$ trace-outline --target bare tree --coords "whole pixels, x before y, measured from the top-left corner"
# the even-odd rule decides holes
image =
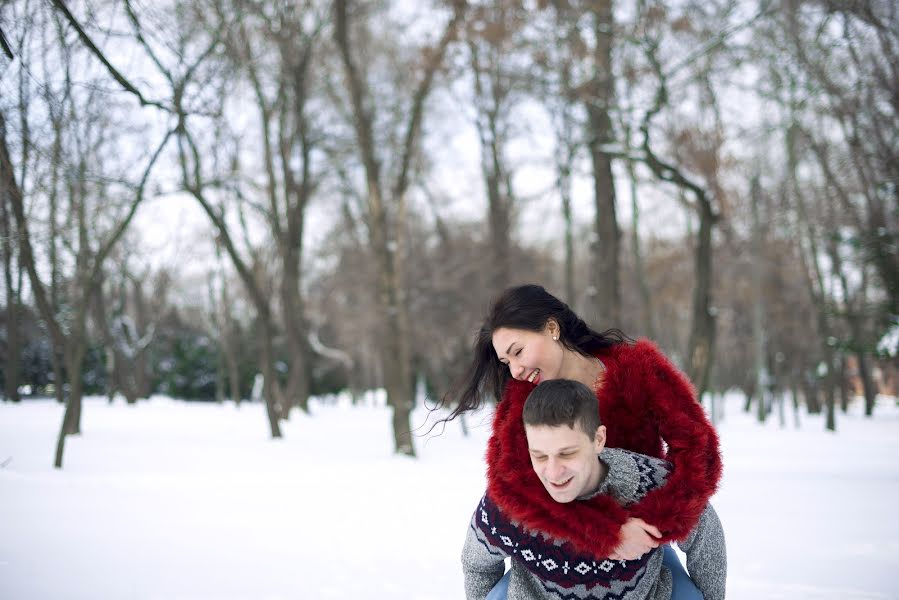
[[[234,12],[247,7],[250,13],[234,28],[236,35],[226,37],[226,42],[249,78],[259,111],[267,195],[265,218],[280,257],[281,278],[279,299],[289,355],[287,380],[283,395],[285,404],[281,416],[286,417],[292,405],[308,411],[310,349],[308,342],[308,326],[302,286],[303,239],[305,226],[305,211],[317,184],[312,165],[317,136],[310,115],[309,104],[314,98],[315,72],[312,68],[328,12],[322,2],[307,1],[298,6],[288,5],[271,10],[258,3],[238,3]],[[260,44],[275,60],[272,66],[263,61],[264,53],[252,50]],[[229,20],[221,13],[219,19],[223,25]]]
[[[614,140],[611,113],[615,104],[615,82],[613,68],[613,50],[615,39],[614,4],[612,0],[601,0],[590,3],[594,44],[593,51],[593,76],[585,88],[585,100],[587,108],[588,122],[587,144],[592,165],[595,206],[594,233],[596,237],[594,248],[594,274],[592,288],[596,296],[596,310],[604,320],[614,325],[621,324],[620,255],[620,238],[612,164],[613,152],[609,150]]]
[[[100,238],[95,250],[91,245],[85,195],[81,194],[72,200],[79,243],[76,258],[76,288],[82,291],[72,299],[74,316],[67,322],[62,321],[60,315],[54,313],[45,284],[38,273],[22,193],[13,171],[12,161],[6,140],[6,121],[0,113],[0,179],[11,202],[19,234],[19,250],[23,267],[27,271],[33,295],[56,348],[64,357],[69,379],[69,396],[58,440],[54,464],[58,468],[62,468],[65,438],[68,434],[79,433],[82,387],[81,370],[87,348],[86,328],[89,305],[93,294],[100,284],[103,264],[127,228],[144,198],[145,188],[153,167],[171,134],[167,134],[148,161],[132,198],[110,231]]]
[[[405,132],[399,147],[393,148],[375,138],[374,107],[365,71],[361,71],[357,57],[360,51],[354,44],[358,37],[351,35],[352,19],[359,12],[351,12],[346,0],[338,0],[335,4],[335,40],[343,63],[346,88],[349,96],[357,149],[364,169],[367,211],[366,219],[368,242],[376,258],[379,307],[386,326],[381,352],[385,384],[389,403],[393,410],[393,427],[396,453],[415,455],[410,430],[410,414],[413,407],[413,396],[406,301],[402,275],[403,241],[412,158],[418,147],[426,101],[450,43],[455,39],[463,19],[463,5],[457,2],[453,7],[453,13],[434,46],[423,49],[421,65],[416,73],[417,79],[403,128]],[[382,153],[391,152],[396,168],[394,181],[389,188],[385,188],[384,157]]]
[[[4,399],[16,402],[20,402],[19,387],[20,357],[21,353],[19,318],[21,285],[17,286],[12,271],[22,272],[16,267],[17,255],[14,251],[14,242],[16,235],[10,215],[11,206],[5,185],[0,196],[0,250],[2,254],[4,283],[6,298],[5,315],[6,327],[4,377]]]
[[[516,46],[521,44],[521,30],[527,20],[527,14],[517,2],[499,2],[475,7],[469,14],[466,35],[474,93],[475,124],[480,143],[481,167],[488,204],[488,237],[490,244],[492,274],[489,281],[491,293],[496,295],[511,283],[511,235],[515,205],[515,196],[512,184],[512,169],[507,156],[507,146],[513,133],[514,109],[523,77],[515,71]]]

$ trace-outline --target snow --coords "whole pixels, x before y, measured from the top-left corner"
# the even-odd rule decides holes
[[[259,402],[240,406],[188,403],[157,397],[133,406],[88,398],[83,409],[82,435],[68,438],[63,471],[50,467],[63,407],[50,400],[0,404],[0,531],[0,599],[73,598],[267,598],[454,599],[463,598],[459,556],[469,518],[484,489],[484,447],[489,434],[489,413],[468,417],[472,435],[465,439],[457,422],[449,424],[442,435],[417,438],[418,460],[393,456],[389,410],[383,406],[383,395],[372,396],[361,407],[352,407],[347,398],[313,401],[311,417],[294,413],[281,440],[268,440],[264,410]],[[723,485],[713,501],[726,530],[729,560],[728,599],[899,599],[899,524],[894,503],[899,494],[899,410],[894,399],[881,401],[872,420],[862,417],[860,401],[838,417],[838,434],[825,433],[821,416],[801,416],[802,428],[779,428],[776,417],[762,427],[738,410],[743,398],[728,395],[721,433],[725,464]],[[428,412],[419,408],[414,415],[415,426],[425,423]]]

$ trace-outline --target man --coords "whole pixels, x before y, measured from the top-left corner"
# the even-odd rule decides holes
[[[536,600],[541,599],[672,600],[672,577],[686,577],[678,561],[663,561],[664,548],[653,548],[636,560],[597,559],[590,554],[579,552],[564,540],[554,539],[540,531],[526,529],[505,516],[486,494],[471,520],[462,556],[466,596],[470,600],[503,597],[502,586],[493,587],[502,579],[508,582],[508,600]],[[608,494],[625,507],[636,502],[652,490],[664,485],[672,467],[666,461],[619,449],[605,448],[606,428],[600,424],[596,396],[583,384],[568,380],[549,380],[537,386],[524,404],[523,418],[533,470],[550,496],[558,503],[578,502],[600,494]],[[697,526],[679,546],[687,554],[687,568],[704,600],[723,600],[725,592],[726,555],[721,524],[711,505],[707,505]],[[503,578],[505,557],[511,557],[512,566],[507,578]],[[678,583],[678,594],[687,589]]]

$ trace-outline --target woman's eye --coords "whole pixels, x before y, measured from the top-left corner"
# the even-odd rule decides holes
[[[521,355],[520,354],[522,350],[520,347],[517,351],[516,349],[515,356]]]

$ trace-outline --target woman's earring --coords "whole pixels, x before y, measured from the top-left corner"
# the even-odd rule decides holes
[[[553,338],[551,338],[555,341],[558,341],[558,336],[553,336]]]

